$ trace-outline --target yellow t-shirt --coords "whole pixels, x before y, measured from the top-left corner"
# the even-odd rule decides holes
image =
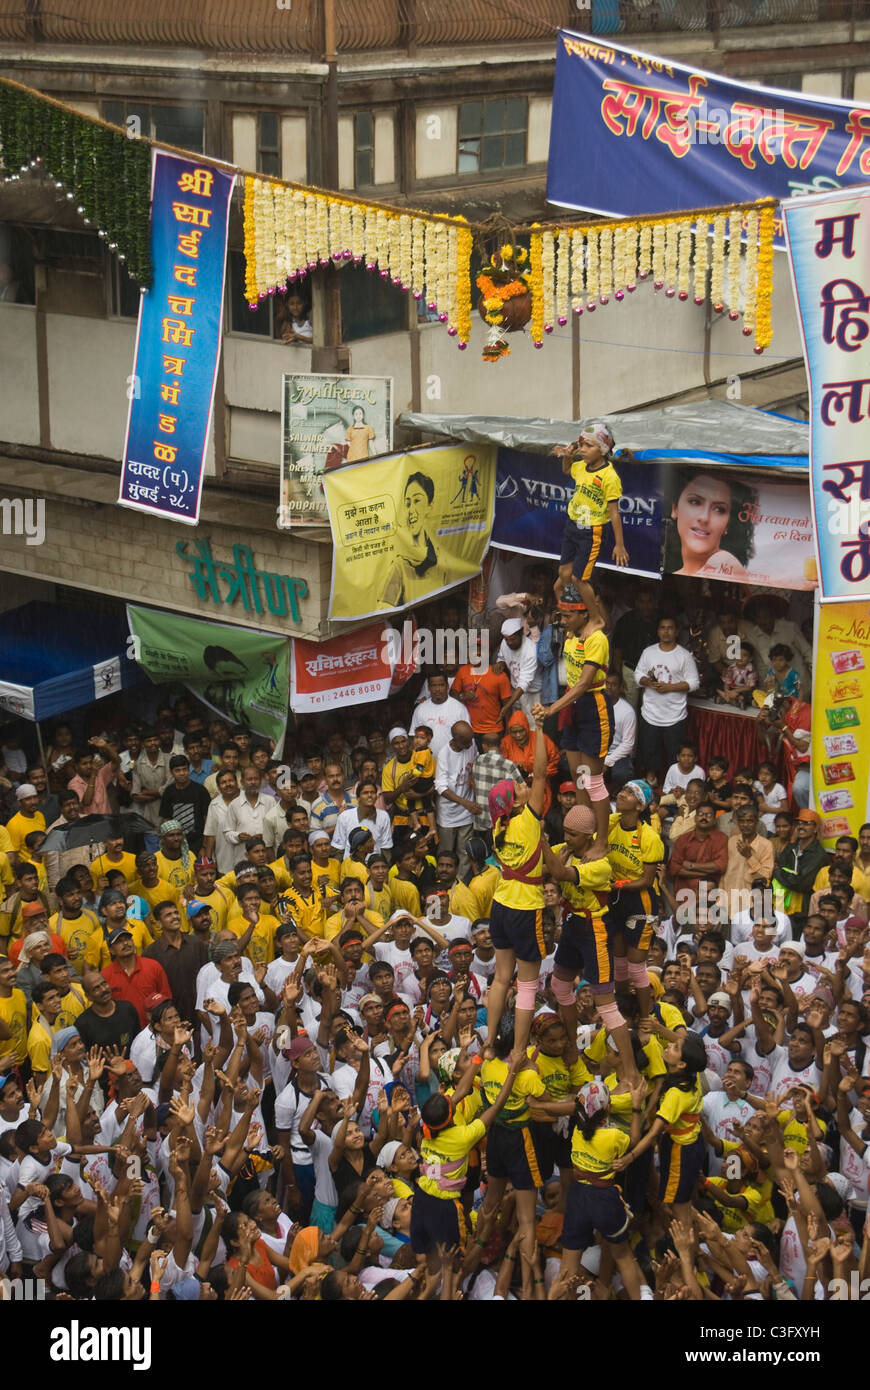
[[[777,1115],[777,1121],[783,1131],[783,1139],[785,1146],[793,1148],[799,1156],[803,1155],[809,1146],[808,1128],[807,1124],[797,1119],[794,1110],[784,1110]],[[827,1130],[827,1124],[817,1117],[817,1123],[823,1137]]]
[[[26,816],[19,812],[13,815],[6,824],[6,829],[11,841],[13,851],[20,856],[23,849],[26,835],[36,831],[45,831],[46,823],[42,811],[37,811],[31,816]]]
[[[766,1222],[774,1219],[773,1209],[762,1188],[754,1183],[745,1184],[736,1195],[741,1196],[747,1201],[747,1207],[745,1211],[718,1201],[717,1190],[725,1190],[728,1179],[723,1176],[715,1176],[707,1179],[707,1193],[720,1209],[722,1220],[722,1230],[728,1234],[734,1234],[748,1224],[756,1222]],[[769,1216],[765,1214],[769,1208]]]
[[[570,1091],[575,1091],[592,1080],[592,1076],[579,1056],[568,1068],[560,1055],[556,1057],[544,1053],[533,1046],[529,1046],[527,1054],[536,1067],[550,1097],[560,1101],[566,1099]]]
[[[502,1110],[496,1118],[495,1123],[506,1127],[517,1127],[529,1123],[530,1116],[528,1097],[533,1096],[538,1097],[547,1095],[547,1088],[537,1070],[533,1068],[526,1068],[516,1074],[511,1092]],[[484,1062],[480,1072],[480,1083],[488,1106],[492,1105],[498,1096],[507,1077],[509,1068],[507,1061],[492,1059]]]
[[[71,981],[70,991],[62,998],[62,1009],[57,1020],[58,1027],[62,1028],[74,1025],[75,1021],[82,1012],[90,1006],[81,986]],[[107,958],[106,964],[110,963]]]
[[[391,903],[391,913],[397,911],[403,911],[414,917],[420,917],[422,911],[419,892],[416,886],[413,882],[400,879],[396,877],[388,877],[387,884],[389,891]]]
[[[90,870],[93,886],[96,891],[100,878],[112,871],[122,871],[129,886],[137,877],[135,856],[128,852],[122,852],[120,859],[116,861],[109,859],[106,855],[98,856],[90,866]]]
[[[212,931],[216,932],[225,929],[233,901],[232,895],[227,891],[216,886],[209,895],[195,894],[194,900],[206,904],[212,909],[211,924]],[[189,933],[193,930],[187,915],[187,903],[185,903],[185,911],[182,915],[182,930]]]
[[[251,960],[253,964],[271,963],[275,956],[274,943],[275,932],[280,924],[279,919],[268,912],[263,912],[261,907],[260,916],[243,954]],[[230,916],[226,926],[240,939],[248,929],[249,923],[240,914],[234,917]]]
[[[97,915],[88,909],[83,909],[79,916],[73,919],[65,919],[60,911],[50,919],[50,930],[61,937],[66,945],[70,965],[81,976],[86,957],[86,948],[92,934],[97,930],[102,937],[102,930]]]
[[[179,889],[162,878],[158,878],[157,884],[152,887],[146,887],[137,879],[130,887],[131,893],[144,899],[149,907],[148,925],[155,939],[162,934],[162,930],[154,919],[152,909],[158,904],[164,901],[173,901],[178,908],[182,923],[182,929],[190,929],[183,907],[183,899]]]
[[[614,880],[634,881],[643,874],[646,865],[664,861],[664,846],[661,837],[647,824],[640,821],[634,829],[626,830],[621,827],[619,813],[609,816],[608,843],[608,858],[612,867]]]
[[[8,854],[4,852],[0,851],[0,879],[4,892],[4,897],[7,896],[7,890],[11,890],[15,881],[15,877],[11,867]]]
[[[610,1105],[610,1113],[612,1122],[615,1128],[622,1130],[626,1134],[630,1134],[632,1114],[632,1098],[629,1091],[617,1092],[616,1087],[621,1083],[616,1071],[611,1071],[604,1080],[611,1094]]]
[[[0,825],[0,851],[8,855],[14,853],[14,849],[11,837],[5,825]]]
[[[481,1120],[475,1119],[468,1125],[454,1124],[428,1138],[423,1138],[420,1146],[422,1175],[419,1179],[419,1188],[428,1195],[447,1200],[457,1200],[468,1171],[468,1158],[471,1151],[486,1135],[486,1128]],[[426,1173],[427,1165],[441,1165],[444,1178],[455,1184],[446,1190],[441,1190],[435,1177]]]
[[[487,865],[481,873],[472,877],[467,887],[474,900],[475,912],[471,919],[472,921],[482,918],[488,918],[495,891],[500,879],[499,870],[493,865]]]
[[[412,749],[411,754],[407,762],[400,764],[395,756],[391,758],[384,764],[381,776],[382,791],[393,792],[397,786],[409,773],[413,773],[416,779],[434,781],[436,770],[436,759],[428,748],[421,751]],[[425,812],[425,803],[421,796],[415,795],[412,790],[398,795],[393,802],[393,809],[401,817],[407,818],[411,812],[421,814]]]
[[[480,915],[477,911],[477,900],[469,886],[458,880],[448,894],[449,907],[452,914],[467,918],[470,922]]]
[[[361,884],[366,885],[370,877],[369,872],[365,864],[358,860],[347,857],[341,861],[339,874],[340,884],[344,883],[347,878],[357,878]]]
[[[578,635],[571,635],[566,639],[563,651],[566,673],[566,683],[569,690],[579,683],[583,668],[587,664],[594,664],[597,668],[589,691],[603,690],[610,658],[609,641],[602,630],[596,630],[585,638]]]
[[[193,855],[189,857],[187,870],[185,869],[181,858],[175,859],[169,859],[162,852],[158,851],[155,856],[157,861],[159,877],[169,883],[180,892],[186,885],[194,883],[195,879],[193,867],[194,859]]]
[[[311,866],[313,886],[319,890],[321,881],[325,880],[328,892],[333,889],[336,894],[340,886],[340,861],[334,858],[330,858],[325,866],[318,865],[312,860]]]
[[[27,1001],[23,990],[13,988],[9,998],[0,998],[0,1019],[11,1031],[12,1036],[8,1039],[0,1040],[0,1072],[5,1072],[8,1065],[17,1065],[23,1062],[27,1055]]]
[[[60,1025],[57,1021],[51,1026],[39,1015],[35,1020],[30,1030],[27,1041],[27,1053],[30,1059],[32,1068],[35,1073],[45,1073],[50,1071],[50,1053],[53,1036],[59,1029]]]
[[[542,835],[542,822],[527,803],[519,813],[510,817],[504,829],[504,842],[496,846],[495,853],[501,864],[509,868],[518,869],[530,859],[540,844]],[[544,910],[543,883],[525,883],[512,879],[501,879],[495,891],[492,901],[516,910]],[[529,872],[533,877],[542,877],[544,859],[540,856]],[[496,833],[496,839],[500,838],[501,828]]]
[[[343,912],[338,912],[327,918],[324,930],[322,934],[325,939],[330,941],[338,937],[347,926]],[[366,922],[359,925],[359,930],[364,932],[367,930],[366,923],[368,923],[370,932],[384,924],[384,920],[379,913],[366,908]],[[356,922],[350,925],[357,926]]]
[[[851,872],[852,891],[866,901],[870,900],[870,877],[856,865],[853,865]],[[819,872],[813,884],[813,892],[828,891],[830,884],[829,874],[830,870],[829,866],[825,866]]]
[[[678,1085],[672,1086],[661,1096],[656,1116],[666,1121],[667,1131],[674,1144],[684,1146],[692,1144],[700,1135],[703,1095],[700,1082],[696,1077],[693,1087],[687,1091],[681,1089]]]
[[[572,461],[571,476],[575,484],[575,490],[568,504],[568,515],[582,530],[606,524],[609,519],[608,505],[612,501],[618,501],[622,494],[622,487],[619,475],[611,464],[605,463],[591,470],[583,459]]]
[[[627,1152],[630,1142],[629,1135],[622,1130],[612,1126],[602,1125],[593,1134],[589,1140],[585,1139],[580,1129],[576,1126],[573,1131],[571,1155],[573,1164],[580,1175],[587,1173],[605,1181],[614,1178],[613,1162]]]
[[[281,894],[292,917],[300,931],[308,938],[324,936],[326,925],[326,913],[319,890],[313,888],[307,896],[296,890],[291,888]]]
[[[608,858],[605,856],[594,860],[584,861],[572,856],[570,866],[578,873],[579,883],[575,884],[565,880],[560,886],[561,892],[576,913],[591,913],[593,917],[602,918],[608,911],[608,897],[610,892],[612,879],[611,867]],[[564,846],[554,846],[554,853],[558,853]]]

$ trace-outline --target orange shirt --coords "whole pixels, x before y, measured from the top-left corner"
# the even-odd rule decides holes
[[[464,696],[469,697],[462,701],[466,706],[469,721],[475,734],[502,733],[503,722],[500,716],[501,706],[511,695],[511,684],[506,674],[497,674],[489,669],[482,674],[467,664],[460,667],[450,688],[451,693],[458,698]]]
[[[269,1258],[267,1245],[261,1237],[254,1245],[254,1257],[248,1262],[246,1267],[247,1271],[256,1282],[272,1290],[277,1289],[277,1276],[276,1271]],[[239,1260],[237,1255],[226,1261],[228,1267],[232,1269],[238,1268]]]

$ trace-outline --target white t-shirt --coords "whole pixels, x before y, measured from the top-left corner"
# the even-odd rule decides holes
[[[765,791],[760,782],[756,780],[753,785],[755,790],[761,799],[767,804],[775,807],[775,811],[763,813],[761,817],[761,822],[770,835],[775,832],[775,819],[776,813],[788,807],[788,796],[784,787],[777,782],[769,791]]]
[[[707,1094],[703,1099],[702,1108],[704,1119],[716,1138],[723,1140],[737,1141],[731,1127],[734,1122],[744,1126],[755,1112],[753,1106],[746,1100],[731,1101],[724,1090],[718,1090]],[[708,1148],[711,1175],[716,1176],[721,1175],[723,1159],[716,1156],[712,1148]]]
[[[348,838],[353,829],[363,826],[371,832],[374,840],[374,852],[379,852],[392,847],[392,825],[387,812],[376,809],[373,817],[360,817],[358,807],[352,807],[341,812],[336,820],[331,845],[342,857],[346,856]]]
[[[789,1063],[787,1050],[783,1048],[784,1054],[774,1067],[770,1091],[778,1101],[794,1085],[809,1085],[816,1091],[820,1085],[821,1075],[819,1070],[814,1062],[799,1070],[793,1069]]]
[[[787,1052],[785,1048],[777,1044],[765,1057],[757,1049],[754,1025],[750,1025],[744,1034],[741,1047],[742,1057],[754,1068],[754,1075],[748,1091],[754,1096],[764,1098],[773,1092],[772,1084],[774,1072],[783,1060],[787,1060]]]
[[[746,910],[734,915],[731,921],[731,941],[735,946],[751,940],[752,928],[754,923],[750,912]],[[774,944],[778,946],[793,939],[790,920],[787,914],[779,910],[773,910],[777,928],[774,938]]]
[[[669,727],[682,721],[687,715],[687,695],[699,688],[699,677],[694,659],[686,649],[678,645],[671,651],[664,651],[657,643],[644,649],[635,668],[638,681],[645,676],[653,676],[659,681],[669,684],[687,682],[690,690],[662,694],[644,686],[641,713],[646,723],[658,727]]]
[[[454,750],[448,741],[437,756],[434,786],[439,794],[436,813],[437,824],[445,829],[472,825],[473,816],[471,811],[440,794],[448,790],[466,799],[472,799],[471,771],[477,754],[473,744],[466,749]]]
[[[387,962],[394,969],[396,990],[404,990],[404,981],[414,974],[415,967],[414,962],[409,950],[402,950],[393,942],[377,942],[374,949],[376,960]]]
[[[314,1142],[311,1150],[315,1175],[315,1199],[323,1205],[330,1207],[336,1207],[338,1203],[338,1195],[329,1161],[333,1146],[332,1137],[316,1127],[313,1131]]]
[[[422,725],[431,728],[433,736],[430,745],[430,750],[436,759],[442,749],[449,741],[452,736],[452,726],[459,721],[468,722],[468,713],[465,706],[451,695],[442,704],[436,704],[430,699],[423,700],[413,711],[410,730],[412,734],[414,729]]]
[[[663,795],[677,788],[685,789],[690,781],[699,779],[706,780],[706,773],[700,766],[696,765],[687,773],[682,771],[678,763],[674,763],[667,770],[662,788]]]

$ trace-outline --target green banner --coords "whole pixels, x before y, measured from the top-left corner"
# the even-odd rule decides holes
[[[276,754],[281,754],[289,705],[289,640],[248,629],[127,605],[128,624],[135,644],[133,657],[155,683],[182,681],[201,701],[233,723],[245,724],[253,731],[274,741]]]

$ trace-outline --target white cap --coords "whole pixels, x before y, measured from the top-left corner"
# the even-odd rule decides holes
[[[713,1005],[728,1009],[730,1013],[732,1006],[730,997],[726,991],[716,991],[707,998],[707,1006]]]
[[[402,1146],[401,1141],[395,1140],[387,1143],[381,1148],[376,1161],[378,1167],[385,1170],[391,1166],[395,1158],[398,1151]]]
[[[16,791],[16,798],[20,801],[26,798],[38,796],[37,789],[32,784],[26,783],[20,785]]]
[[[780,947],[780,953],[790,951],[800,956],[801,960],[805,958],[806,950],[806,946],[803,940],[791,941],[783,943]]]
[[[388,733],[387,740],[390,744],[395,737],[409,737],[407,730],[400,726],[395,726]]]
[[[501,636],[508,637],[514,635],[522,631],[523,625],[521,618],[508,618],[503,623],[501,627]]]

